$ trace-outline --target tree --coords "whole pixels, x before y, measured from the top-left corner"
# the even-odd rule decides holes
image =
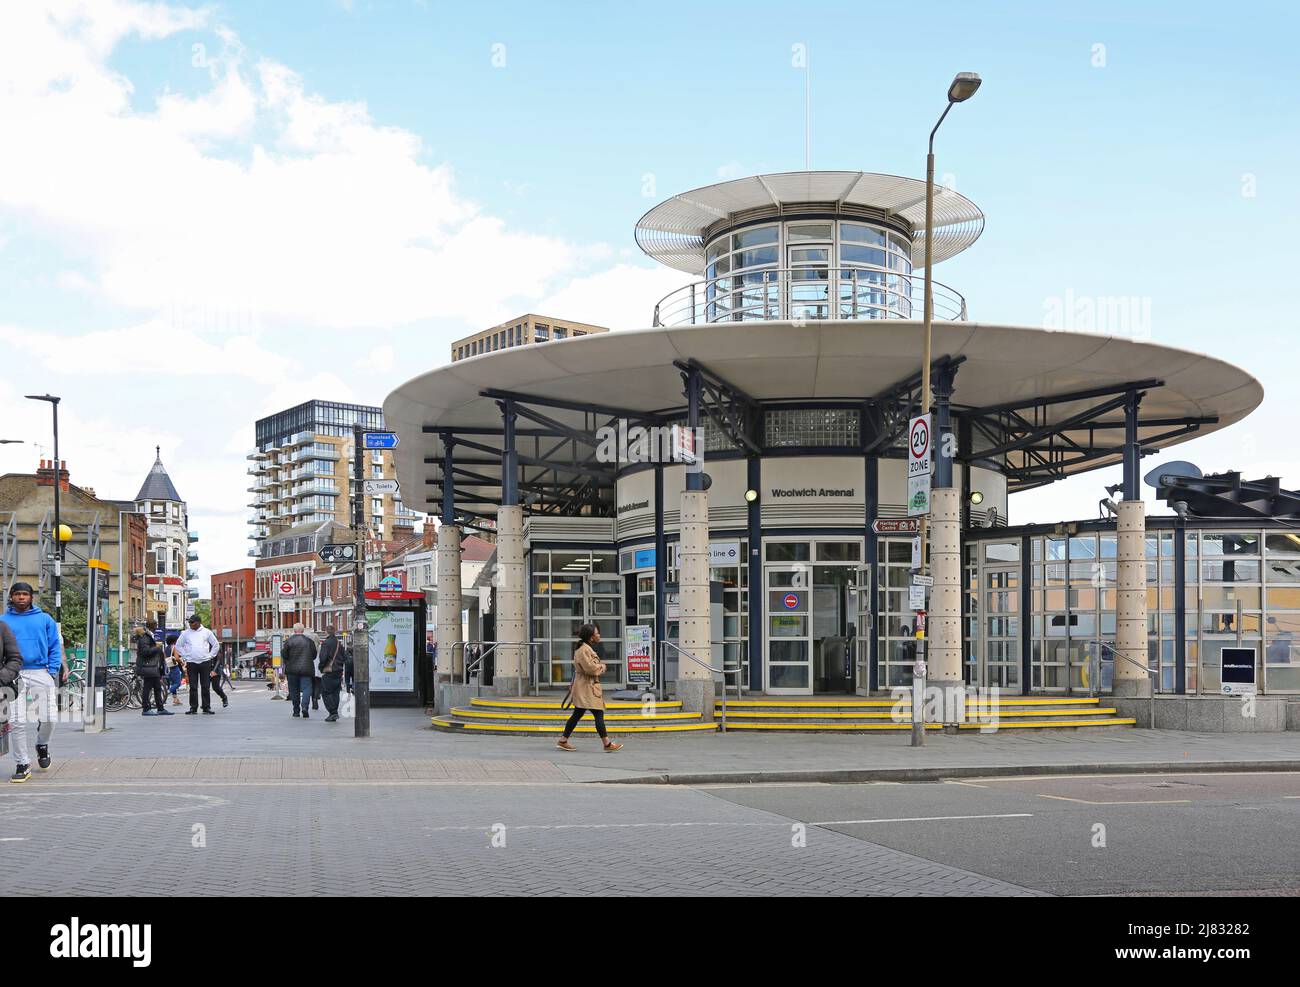
[[[211,608],[210,601],[200,600],[195,602],[193,613],[201,618],[202,622],[205,627],[211,627]]]

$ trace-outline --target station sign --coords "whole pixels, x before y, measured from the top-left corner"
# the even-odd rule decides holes
[[[278,584],[277,589],[280,596],[293,596],[295,593],[295,587],[293,583],[288,581],[283,581]]]
[[[784,607],[789,610],[793,610],[799,607],[800,601],[799,595],[795,593],[789,593],[784,595],[782,602]]]
[[[1221,653],[1221,693],[1225,695],[1253,695],[1257,693],[1256,674],[1257,653],[1254,647],[1224,647]]]
[[[394,432],[366,432],[363,436],[363,444],[365,449],[395,449],[399,443],[399,436]]]
[[[738,565],[741,560],[739,541],[727,541],[725,542],[709,542],[709,565],[714,566]]]

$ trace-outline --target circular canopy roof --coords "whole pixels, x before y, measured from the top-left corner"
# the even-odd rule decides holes
[[[654,207],[638,221],[635,232],[638,245],[651,257],[671,267],[700,276],[705,271],[705,231],[727,217],[766,207],[796,213],[801,206],[833,209],[841,204],[873,209],[902,220],[912,231],[912,261],[917,267],[924,263],[925,181],[902,177],[854,171],[802,171],[755,176],[721,183],[680,194]],[[971,201],[945,186],[935,185],[933,259],[937,263],[971,246],[984,230],[984,215]]]
[[[673,361],[696,360],[757,400],[861,399],[879,394],[918,371],[922,326],[916,321],[893,320],[788,322],[721,324],[619,331],[504,350],[458,361],[414,378],[388,395],[383,408],[386,425],[401,434],[396,454],[398,476],[410,506],[418,510],[435,490],[424,481],[438,476],[443,450],[440,437],[423,427],[500,429],[502,417],[496,400],[479,395],[482,389],[498,389],[566,402],[583,402],[643,413],[683,409],[682,379]],[[1020,327],[948,322],[933,324],[933,354],[965,358],[955,377],[954,406],[980,408],[1157,378],[1165,384],[1148,390],[1141,406],[1142,418],[1163,419],[1217,417],[1218,421],[1154,444],[1151,448],[1165,448],[1237,422],[1262,402],[1263,388],[1250,374],[1226,362],[1193,352],[1130,339]],[[1044,423],[1066,422],[1099,402],[1093,399],[1046,405]],[[484,453],[459,445],[453,456],[476,460],[468,469],[499,481],[500,465],[482,465]],[[544,407],[546,416],[576,428],[586,428],[583,413]],[[457,492],[496,500],[497,488],[458,479]],[[1121,460],[1117,453],[1079,464],[1077,472],[1113,465]],[[1140,440],[1169,432],[1167,424],[1141,428]],[[482,444],[500,448],[499,436],[465,435]],[[1084,445],[1090,441],[1086,429],[1063,433]],[[1107,421],[1123,421],[1121,408],[1102,417]],[[474,506],[480,513],[494,514],[494,503]],[[520,417],[521,431],[531,424]]]

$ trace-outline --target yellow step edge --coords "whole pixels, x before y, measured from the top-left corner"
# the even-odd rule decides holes
[[[559,710],[563,708],[560,701],[499,700],[470,697],[471,705],[489,708],[518,709],[548,709]],[[640,709],[647,705],[640,702],[624,701],[611,701],[606,704],[606,709]],[[653,704],[656,709],[680,709],[682,705],[681,701],[657,701]]]
[[[889,718],[893,716],[893,712],[813,712],[733,711],[728,709],[728,718],[736,717],[747,718],[785,718],[790,719],[813,718],[857,719],[878,718]],[[1113,708],[1096,707],[1083,710],[1066,709],[1058,710],[1009,710],[999,711],[997,715],[1008,717],[1017,717],[1103,715],[1115,714],[1117,710]]]
[[[431,722],[434,727],[456,730],[531,733],[540,733],[562,735],[562,726],[484,723],[465,723],[434,717]],[[621,726],[608,732],[615,735],[627,733],[716,731],[717,725],[713,723],[673,723],[662,726]],[[580,725],[573,733],[596,735],[594,727]]]
[[[960,729],[976,729],[996,727],[1002,729],[1056,728],[1075,727],[1120,726],[1136,725],[1136,719],[1115,717],[1105,719],[1028,722],[1022,721],[995,721],[987,724],[969,723],[960,724]]]
[[[727,700],[727,707],[759,707],[763,706],[782,707],[845,707],[854,708],[891,707],[896,704],[893,699],[797,700],[784,700],[772,698],[761,700]],[[982,702],[976,699],[965,700],[968,706],[983,705],[1034,706],[1068,705],[1097,705],[1101,701],[1098,697],[1056,698],[1017,697],[992,699]],[[722,700],[715,700],[715,708],[720,708]],[[904,706],[910,705],[910,699],[902,701]]]
[[[475,710],[464,707],[457,707],[452,710],[453,715],[461,717],[512,719],[548,719],[563,723],[572,713],[568,710],[550,713],[546,712],[509,712],[486,710]],[[624,720],[698,720],[702,714],[689,712],[659,712],[652,716],[635,713],[607,713],[605,717],[606,722]]]
[[[803,722],[769,723],[763,722],[757,723],[735,722],[729,717],[727,723],[728,732],[735,730],[817,730],[840,731],[901,730],[911,730],[911,724],[906,722],[870,723],[807,723]],[[926,729],[933,730],[942,729],[942,724],[926,724]]]

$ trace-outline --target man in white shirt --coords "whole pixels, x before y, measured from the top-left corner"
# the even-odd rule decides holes
[[[210,675],[215,657],[219,653],[220,645],[212,631],[202,626],[201,618],[195,613],[189,619],[189,628],[182,632],[177,642],[177,649],[185,662],[189,686],[190,708],[185,715],[193,715],[199,712],[199,692],[201,687],[202,697],[202,713],[212,715],[214,711],[210,707]]]

